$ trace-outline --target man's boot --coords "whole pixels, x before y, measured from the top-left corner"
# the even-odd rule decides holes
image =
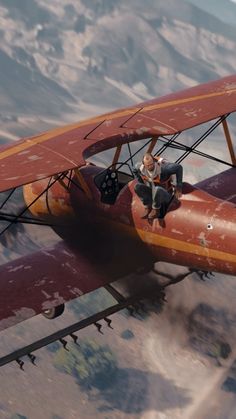
[[[155,219],[153,218],[158,218],[158,217],[160,214],[160,206],[159,208],[155,209],[157,208],[152,208],[148,215],[148,219],[151,220]]]
[[[152,210],[152,208],[148,206],[145,206],[145,211],[143,215],[140,217],[143,219],[148,218],[149,214]]]

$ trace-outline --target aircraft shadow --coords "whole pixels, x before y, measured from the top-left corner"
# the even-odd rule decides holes
[[[217,363],[217,365],[221,365],[221,361],[228,358],[232,351],[230,343],[230,336],[234,333],[235,323],[235,316],[234,316],[226,310],[221,308],[215,308],[205,303],[199,303],[191,313],[188,319],[188,324],[187,326],[190,346],[196,351],[206,356],[212,357]]]
[[[102,405],[97,409],[101,412],[107,412],[115,409],[128,414],[139,414],[147,410],[155,410],[161,412],[170,409],[181,408],[192,402],[187,389],[181,388],[175,385],[173,381],[165,378],[158,373],[152,373],[131,368],[125,368],[123,369],[119,369],[113,382],[101,383],[101,385],[97,387],[99,393],[91,397]],[[150,397],[150,388],[155,388],[155,398]]]

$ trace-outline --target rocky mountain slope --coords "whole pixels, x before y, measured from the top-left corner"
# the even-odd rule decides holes
[[[175,0],[161,1],[148,0],[144,3],[140,0],[112,0],[88,1],[83,0],[73,3],[69,0],[55,0],[50,4],[45,0],[32,1],[0,0],[0,11],[2,42],[0,50],[1,74],[0,94],[1,114],[30,115],[58,118],[61,113],[64,120],[68,117],[74,119],[110,108],[127,105],[142,100],[233,73],[236,66],[235,49],[236,35],[233,28],[195,6],[183,0],[178,0],[178,8]]]

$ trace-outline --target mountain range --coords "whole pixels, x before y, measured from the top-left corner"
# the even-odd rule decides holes
[[[64,121],[75,120],[121,106],[126,106],[136,102],[169,93],[173,91],[233,73],[236,66],[236,60],[234,52],[236,44],[235,28],[219,19],[223,2],[225,14],[229,7],[231,17],[236,10],[236,5],[228,0],[215,2],[214,16],[210,9],[211,2],[206,2],[205,8],[207,12],[203,10],[204,2],[198,1],[168,0],[164,2],[155,0],[106,0],[83,0],[73,3],[69,0],[55,0],[49,3],[45,0],[0,0],[0,12],[2,43],[0,49],[0,106],[0,114],[2,129],[17,136],[26,135],[28,127],[30,133]],[[22,122],[21,117],[30,118],[30,122]]]

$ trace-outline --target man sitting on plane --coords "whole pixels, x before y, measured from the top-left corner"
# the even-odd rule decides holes
[[[142,163],[138,169],[134,169],[134,176],[138,179],[138,183],[135,186],[135,191],[145,206],[145,212],[142,218],[147,218],[151,220],[155,218],[163,218],[172,197],[173,192],[172,175],[176,175],[175,197],[178,199],[182,196],[182,185],[183,169],[181,165],[176,163],[171,163],[160,157],[154,157],[151,153],[146,153],[143,158]]]

